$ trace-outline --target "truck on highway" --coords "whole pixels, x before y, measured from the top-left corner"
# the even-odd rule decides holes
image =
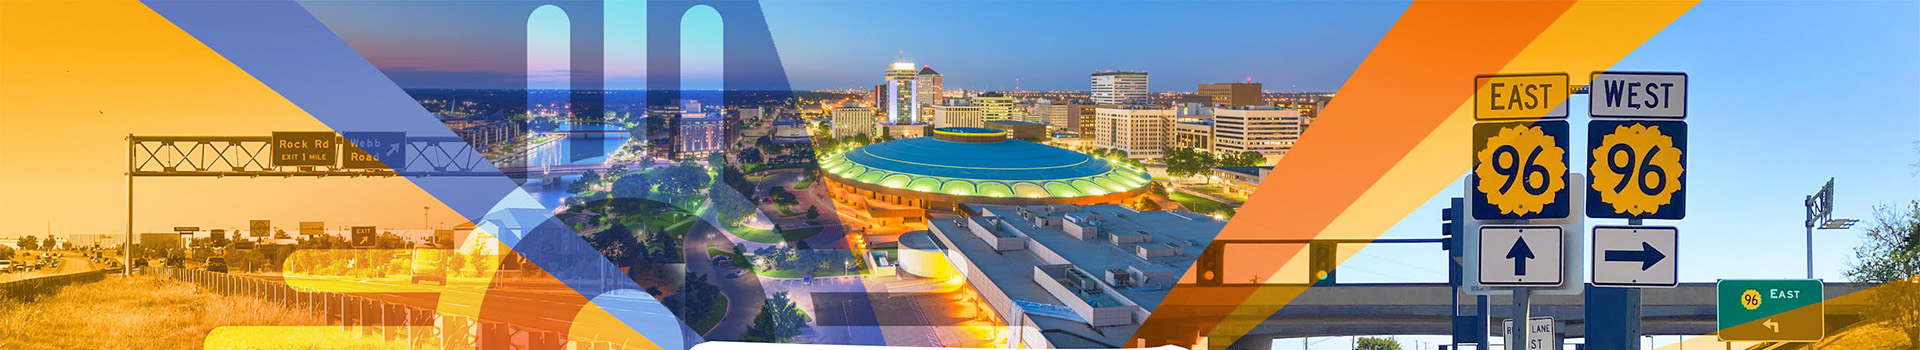
[[[447,260],[451,250],[434,248],[421,248],[413,250],[410,267],[410,283],[419,283],[423,280],[430,280],[438,282],[440,286],[445,286],[448,281]]]

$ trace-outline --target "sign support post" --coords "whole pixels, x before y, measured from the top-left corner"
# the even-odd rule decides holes
[[[1507,344],[1507,349],[1531,349],[1527,346],[1529,330],[1531,326],[1530,298],[1531,288],[1522,287],[1513,289],[1513,299],[1515,310],[1509,321],[1513,326],[1508,331],[1515,344]]]

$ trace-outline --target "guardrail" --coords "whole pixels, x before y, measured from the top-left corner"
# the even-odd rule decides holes
[[[73,284],[95,282],[100,280],[107,274],[103,269],[84,272],[46,276],[6,282],[0,282],[0,298],[18,301],[31,301],[42,295],[50,294],[65,286]]]
[[[304,309],[324,320],[326,326],[338,326],[361,337],[374,337],[387,341],[404,341],[414,347],[447,349],[572,350],[625,349],[632,344],[645,344],[645,341],[597,339],[584,339],[561,332],[535,329],[506,322],[485,320],[470,316],[442,314],[430,309],[358,296],[347,293],[300,291],[282,282],[206,271],[176,268],[149,268],[148,274],[162,276],[189,283],[216,294],[257,298],[290,308]]]

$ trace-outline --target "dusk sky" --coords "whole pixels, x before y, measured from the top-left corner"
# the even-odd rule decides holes
[[[1402,1],[1337,2],[1202,1],[1169,3],[1137,1],[1103,2],[924,1],[894,2],[834,0],[761,2],[770,31],[792,86],[797,89],[854,88],[879,82],[884,66],[902,56],[942,72],[949,88],[1012,90],[1018,81],[1020,90],[1087,90],[1089,73],[1105,69],[1149,71],[1153,91],[1191,91],[1200,83],[1256,80],[1272,91],[1335,91],[1408,5]],[[514,40],[489,40],[490,34],[458,29],[481,22],[490,27],[505,27],[494,10],[471,8],[451,9],[434,3],[405,1],[388,3],[311,0],[301,3],[405,88],[510,88],[503,77],[524,73],[523,67],[483,63],[486,57],[525,54],[525,44]],[[609,37],[642,32],[644,9],[626,2],[609,1]],[[645,80],[646,70],[609,67],[609,88],[638,89]],[[620,42],[608,44],[609,56],[639,57],[644,46]],[[533,21],[543,28],[559,16],[543,15]],[[759,18],[723,19],[753,21]]]
[[[1155,2],[1138,1],[986,2],[929,1],[876,3],[869,1],[764,2],[768,22],[795,88],[848,88],[877,83],[884,68],[902,52],[916,63],[931,66],[945,75],[946,86],[973,89],[1012,90],[1017,77],[1021,90],[1088,90],[1090,73],[1104,69],[1149,71],[1152,91],[1191,91],[1200,83],[1244,81],[1248,77],[1274,91],[1336,91],[1405,9],[1405,2],[1312,2],[1244,1]]]

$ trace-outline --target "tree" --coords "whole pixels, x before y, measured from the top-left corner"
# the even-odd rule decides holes
[[[1228,152],[1220,157],[1221,158],[1217,166],[1224,167],[1245,167],[1260,166],[1265,163],[1265,156],[1255,151],[1242,151],[1240,152]]]
[[[709,191],[709,197],[714,212],[722,225],[730,228],[749,218],[753,217],[758,213],[758,209],[749,198],[737,195],[729,195],[723,191]]]
[[[817,206],[810,206],[805,214],[808,219],[817,219],[820,215],[819,210],[818,212]]]
[[[1920,344],[1920,199],[1909,203],[1904,207],[1883,205],[1876,208],[1873,223],[1864,230],[1862,243],[1855,248],[1857,262],[1852,264],[1848,275],[1853,281],[1876,284],[1870,297],[1878,307],[1870,309],[1867,316],[1904,332],[1909,345]]]
[[[792,205],[797,203],[797,196],[788,191],[783,187],[776,186],[768,189],[768,196],[772,198],[775,202]]]
[[[449,254],[448,261],[451,273],[456,274],[466,266],[467,260],[465,256],[460,254],[455,253],[453,254]]]
[[[1163,161],[1167,166],[1168,175],[1179,177],[1202,175],[1208,174],[1219,162],[1212,153],[1199,151],[1187,148],[1168,148],[1163,151]]]
[[[716,286],[710,283],[707,276],[692,272],[687,272],[680,287],[675,295],[667,298],[666,303],[677,316],[691,323],[695,321],[709,317],[719,317],[722,315],[710,314],[709,306],[717,300],[724,298]]]
[[[648,174],[642,173],[635,173],[622,176],[615,180],[612,186],[611,191],[614,198],[620,198],[641,199],[648,198],[648,194],[653,190],[654,186]]]
[[[572,183],[568,187],[567,192],[573,194],[578,194],[588,189],[600,180],[600,176],[594,170],[589,170],[583,174],[579,180]]]
[[[1387,338],[1366,337],[1357,339],[1355,350],[1398,350],[1402,349],[1401,345],[1395,340]]]
[[[594,170],[588,170],[581,175],[579,182],[582,183],[586,183],[590,184],[598,182],[602,179],[600,174]]]
[[[661,169],[660,182],[655,189],[669,198],[677,200],[689,197],[696,194],[710,184],[711,178],[704,169],[695,165],[685,163]]]
[[[615,221],[611,226],[604,230],[590,234],[587,241],[595,250],[599,252],[616,266],[621,267],[631,266],[632,259],[641,252],[640,247],[633,234],[633,230]]]
[[[1143,197],[1137,197],[1138,199],[1136,203],[1135,208],[1141,211],[1149,211],[1162,210],[1158,203],[1149,197],[1141,196]]]
[[[763,305],[760,311],[743,335],[746,340],[752,342],[775,342],[782,343],[791,341],[793,337],[798,336],[803,328],[810,322],[810,318],[793,303],[786,292],[778,292]]]
[[[20,250],[32,250],[37,249],[37,244],[38,238],[32,235],[28,235],[19,238],[16,243]]]
[[[647,253],[652,263],[661,264],[682,263],[684,258],[681,254],[681,240],[673,235],[667,232],[665,228],[660,228],[649,234],[646,238]]]
[[[1157,181],[1150,181],[1148,187],[1148,193],[1161,197],[1169,197],[1170,194],[1168,190],[1164,185]]]
[[[765,160],[761,151],[756,148],[745,148],[740,151],[737,156],[737,159],[740,164],[754,164],[763,163]]]

